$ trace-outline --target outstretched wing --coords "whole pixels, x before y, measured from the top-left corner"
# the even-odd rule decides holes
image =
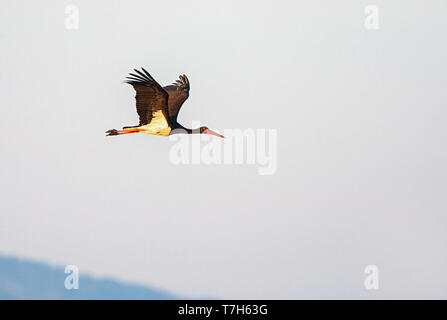
[[[168,104],[168,94],[153,78],[143,67],[141,72],[135,69],[136,74],[130,73],[125,82],[131,84],[134,88],[136,92],[136,106],[139,117],[139,126],[150,124],[154,116],[161,113],[166,119],[166,121],[169,125]]]
[[[168,105],[168,113],[172,124],[177,122],[177,117],[181,107],[185,101],[189,96],[189,92],[190,88],[189,81],[186,75],[180,75],[178,80],[171,85],[163,87],[167,92],[169,96]]]

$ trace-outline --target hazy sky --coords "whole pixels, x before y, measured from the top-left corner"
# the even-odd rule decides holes
[[[447,4],[444,0],[417,1],[391,0],[257,1],[2,1],[0,13],[0,146],[1,150],[0,253],[28,257],[60,265],[75,264],[83,272],[153,285],[188,297],[261,298],[447,298],[446,136],[447,68],[446,58]],[[104,130],[137,123],[133,88],[121,82],[129,71],[142,65],[163,85],[173,82],[179,74],[187,74],[191,83],[191,94],[178,119],[186,125],[196,120],[219,131],[235,128],[274,129],[278,132],[277,167],[276,175],[260,176],[255,165],[173,165],[168,158],[173,143],[169,138],[139,134],[105,138]],[[380,272],[380,290],[371,292],[364,288],[364,267],[377,264]],[[379,30],[368,30],[364,27],[366,4],[379,7]],[[79,30],[65,29],[65,9],[70,3],[79,7]]]

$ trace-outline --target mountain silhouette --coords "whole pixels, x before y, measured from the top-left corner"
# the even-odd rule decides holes
[[[162,300],[179,298],[162,290],[135,284],[131,284],[109,279],[98,279],[79,272],[79,289],[66,290],[64,283],[69,274],[64,273],[66,267],[59,267],[51,266],[41,263],[4,256],[0,256],[0,299],[158,299]]]

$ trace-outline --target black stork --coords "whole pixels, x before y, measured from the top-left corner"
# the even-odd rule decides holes
[[[124,127],[120,130],[113,129],[106,131],[107,136],[117,135],[141,132],[144,133],[166,136],[177,133],[198,134],[205,134],[214,135],[223,138],[225,137],[211,130],[204,126],[194,129],[187,129],[177,122],[178,114],[182,105],[189,96],[189,91],[190,87],[188,78],[182,74],[177,81],[171,85],[161,87],[145,69],[141,67],[142,71],[134,69],[136,74],[130,73],[125,82],[132,85],[136,92],[136,106],[139,117],[139,126]]]

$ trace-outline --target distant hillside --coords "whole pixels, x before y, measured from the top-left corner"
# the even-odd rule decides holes
[[[0,299],[175,299],[176,297],[163,291],[147,287],[131,284],[123,283],[112,280],[103,280],[79,274],[79,290],[67,290],[64,286],[64,282],[67,275],[64,272],[64,267],[52,267],[44,264],[7,257],[0,256]]]

